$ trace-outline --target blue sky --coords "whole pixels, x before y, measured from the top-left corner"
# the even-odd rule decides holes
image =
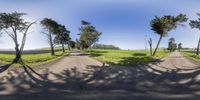
[[[37,20],[37,23],[31,28],[30,33],[27,38],[27,42],[24,49],[34,49],[39,48],[48,47],[47,39],[45,35],[41,33],[42,30],[40,24],[39,26],[39,21],[46,17],[51,18],[66,26],[71,32],[70,35],[74,41],[77,37],[78,39],[77,33],[79,33],[80,21],[82,20],[86,20],[92,23],[96,27],[98,31],[103,32],[103,33],[98,43],[108,44],[112,44],[118,46],[123,49],[144,49],[145,40],[145,36],[153,38],[153,43],[154,48],[158,40],[159,36],[151,31],[149,24],[152,19],[156,16],[171,15],[177,15],[181,13],[186,14],[191,20],[197,18],[196,13],[200,13],[200,1],[196,0],[158,0],[0,0],[0,12],[13,12],[15,11],[28,13],[28,15],[24,17],[26,20],[33,21]],[[174,37],[177,43],[182,42],[184,47],[196,47],[198,39],[200,35],[200,31],[196,29],[191,29],[187,22],[185,27],[178,27],[176,30],[170,31],[168,36],[164,38],[160,46],[161,47],[167,47],[169,37]],[[13,49],[14,45],[11,39],[8,36],[4,35],[0,37],[0,49]]]

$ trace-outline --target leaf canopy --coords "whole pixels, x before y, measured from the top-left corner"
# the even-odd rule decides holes
[[[59,24],[55,21],[49,18],[44,18],[40,23],[44,28],[45,29],[54,34],[56,34],[57,30],[59,26]]]
[[[177,26],[182,24],[182,23],[187,21],[189,19],[185,16],[187,15],[180,14],[179,15],[174,17],[175,16],[166,15],[168,16],[159,17],[155,16],[155,18],[150,22],[151,30],[152,30],[156,33],[162,36],[166,36],[168,32],[172,30],[177,28]]]
[[[0,13],[0,30],[5,29],[11,29],[16,32],[17,31],[22,32],[24,33],[27,29],[27,27],[29,27],[31,23],[29,22],[27,22],[21,17],[28,14],[24,13],[12,12],[14,13]]]

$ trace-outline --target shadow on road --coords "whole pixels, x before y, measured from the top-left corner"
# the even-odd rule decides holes
[[[7,64],[0,66],[0,73],[1,73],[7,70],[13,63],[9,63],[11,64]]]
[[[58,74],[50,72],[47,70],[44,74],[40,74],[35,71],[28,65],[24,64],[24,73],[17,73],[15,76],[16,72],[12,72],[5,80],[7,80],[6,82],[0,81],[0,99],[3,100],[198,100],[200,96],[200,80],[198,79],[200,74],[200,69],[196,69],[192,72],[184,73],[179,73],[182,69],[173,70],[164,72],[147,65],[144,65],[132,67],[121,67],[116,65],[106,66],[89,66],[83,71],[79,71],[76,65],[74,68],[63,70],[63,72]],[[8,95],[1,92],[7,91],[10,84],[13,89]],[[50,75],[56,78],[55,80],[51,80],[49,77]]]

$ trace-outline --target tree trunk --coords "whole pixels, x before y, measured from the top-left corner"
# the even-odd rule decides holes
[[[150,47],[150,55],[152,56],[153,55],[152,52],[152,44]]]
[[[53,45],[51,32],[49,32],[49,39],[51,50],[51,55],[55,55],[54,49]]]
[[[69,51],[71,50],[69,41],[68,43],[68,47]]]
[[[13,62],[13,63],[17,63],[21,58],[19,46],[17,38],[17,34],[15,30],[14,32],[14,36],[15,48],[15,58]]]
[[[16,64],[21,58],[20,52],[16,52],[16,56],[15,60]]]
[[[156,47],[154,52],[153,55],[154,57],[156,54],[157,50],[159,46],[163,36],[161,34],[160,37]]]
[[[152,56],[152,39],[150,37],[149,41],[150,51],[150,56]]]
[[[152,56],[152,41],[151,37],[148,41],[150,49],[150,56]]]
[[[64,54],[65,51],[64,44],[62,42],[62,50]]]
[[[15,44],[15,58],[13,62],[13,63],[17,63],[21,58],[19,46],[17,39],[17,37],[16,35],[14,40]]]
[[[199,51],[200,43],[200,37],[198,42],[197,49],[197,53],[195,54],[199,55]]]

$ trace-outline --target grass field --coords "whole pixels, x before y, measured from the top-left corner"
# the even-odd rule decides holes
[[[154,59],[159,59],[168,55],[169,53],[168,51],[160,50],[158,51],[157,56],[154,57],[154,58],[149,55],[149,52],[145,53],[145,50],[94,50],[90,51],[86,51],[86,53],[91,55],[94,58],[102,62],[111,63],[111,64],[126,65],[126,66],[133,65],[139,63],[146,63],[152,61]]]
[[[51,56],[51,53],[37,54],[32,54],[22,55],[22,58],[25,63],[29,65],[32,65],[33,66],[42,64],[47,63],[51,61],[55,60],[62,57],[63,56],[67,54],[68,53],[64,54],[60,51],[59,52],[55,52],[56,55],[55,56]],[[3,63],[11,63],[15,57],[15,55],[13,54],[0,54],[0,62]],[[17,67],[19,64],[16,64]]]
[[[182,51],[182,53],[184,56],[189,58],[190,59],[200,62],[200,55],[198,55],[197,57],[196,52],[190,51]]]

